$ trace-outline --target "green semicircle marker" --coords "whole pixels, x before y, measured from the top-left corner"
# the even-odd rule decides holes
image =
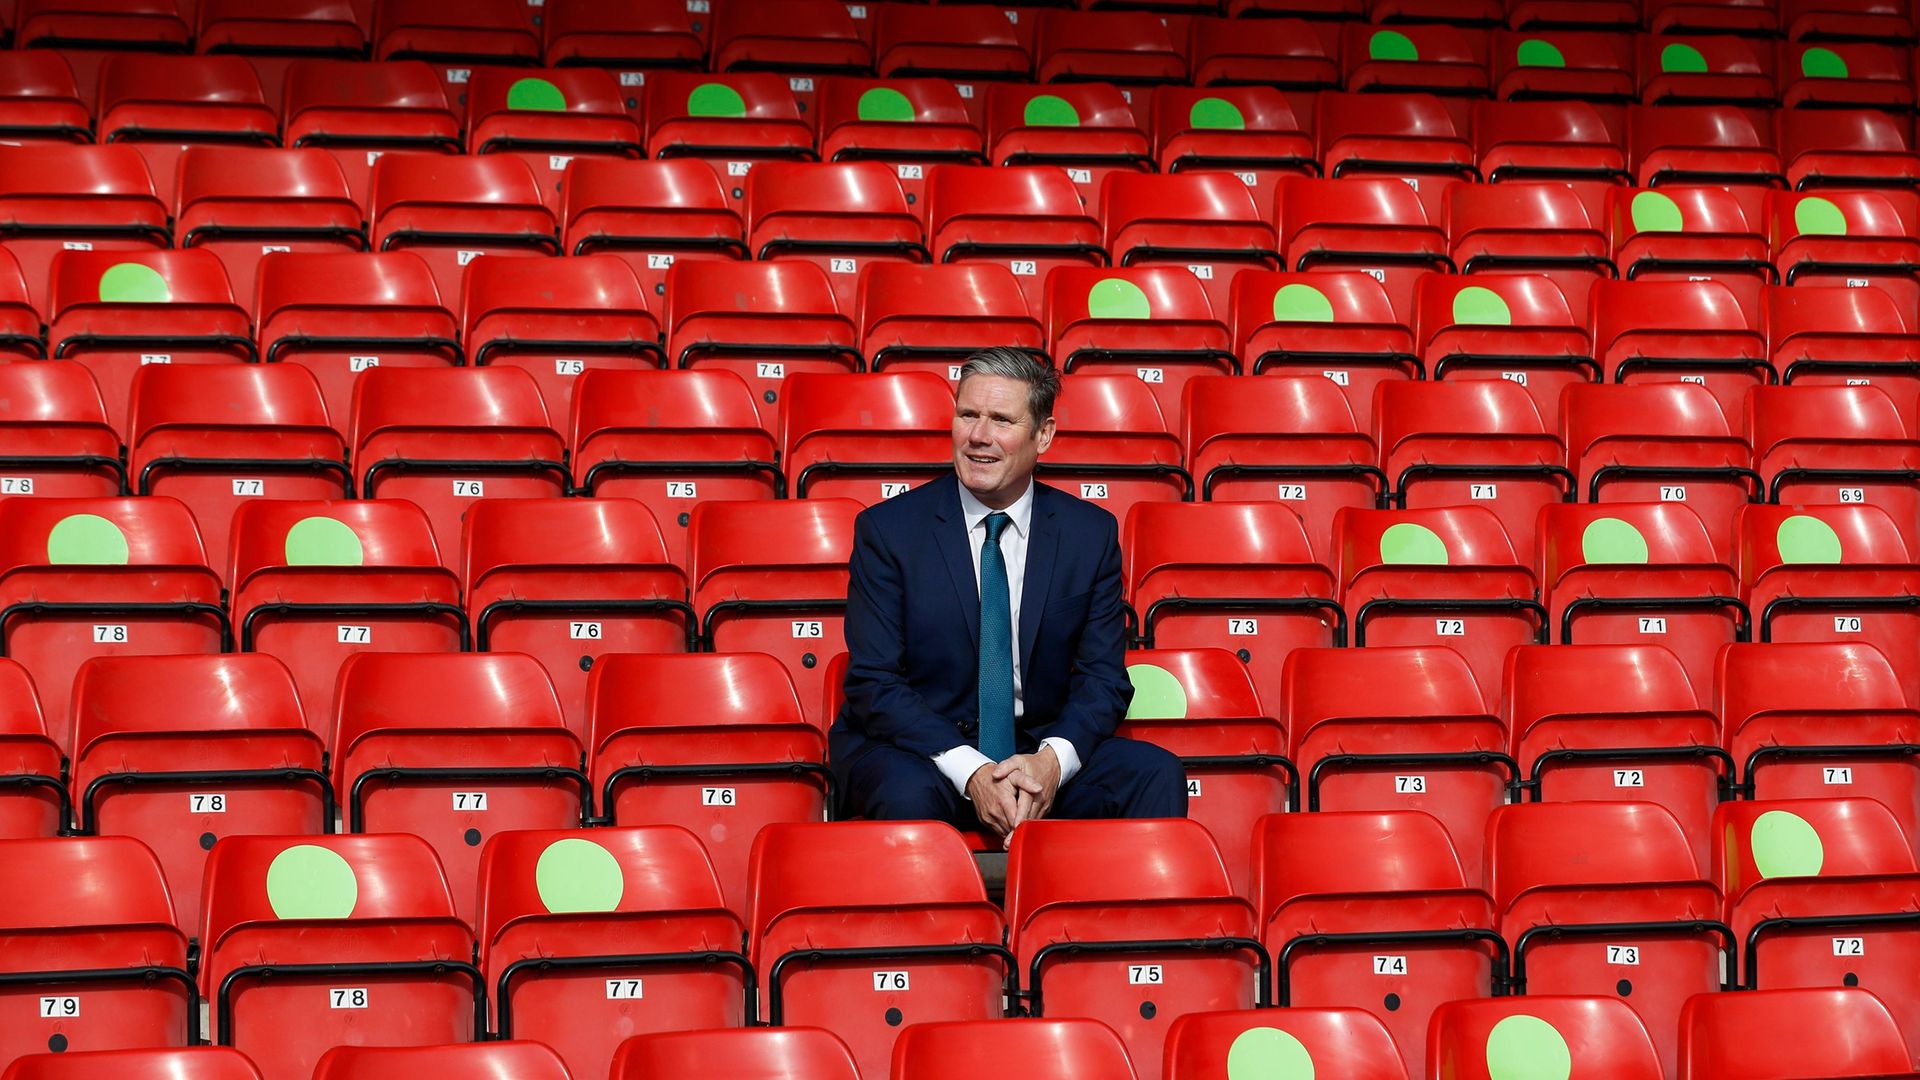
[[[1582,538],[1583,562],[1590,564],[1646,564],[1649,560],[1649,549],[1646,539],[1635,526],[1619,518],[1603,517],[1591,521],[1585,528]]]
[[[1804,76],[1810,78],[1849,78],[1849,70],[1844,58],[1832,50],[1824,47],[1814,47],[1806,50],[1801,57],[1801,69]]]
[[[705,83],[695,88],[689,93],[687,101],[687,114],[694,117],[733,118],[745,118],[747,105],[741,95],[731,87],[716,83]]]
[[[1817,876],[1824,863],[1824,848],[1817,830],[1799,815],[1786,811],[1775,810],[1763,813],[1753,823],[1750,838],[1751,853],[1761,878]]]
[[[567,106],[566,98],[556,85],[546,79],[532,78],[522,78],[513,83],[507,92],[507,105],[510,110],[523,111],[564,111]]]
[[[47,538],[47,560],[50,565],[126,565],[130,560],[130,545],[123,531],[112,521],[95,514],[75,514],[62,519],[50,529]]]
[[[1276,291],[1273,301],[1273,313],[1276,321],[1287,322],[1335,322],[1335,316],[1331,301],[1324,293],[1312,286],[1300,283],[1290,283]]]
[[[1634,196],[1630,206],[1632,222],[1636,232],[1681,232],[1685,226],[1683,216],[1677,204],[1669,195],[1655,191],[1642,191]]]
[[[1139,663],[1128,666],[1127,673],[1135,692],[1126,715],[1127,719],[1183,719],[1187,716],[1188,702],[1184,688],[1176,677],[1164,668],[1154,664]]]
[[[99,280],[99,297],[102,303],[165,303],[171,300],[170,288],[164,277],[155,269],[140,263],[127,262],[116,264],[103,272]]]
[[[1293,1034],[1270,1027],[1255,1027],[1242,1032],[1233,1041],[1227,1054],[1227,1080],[1315,1080],[1315,1067],[1311,1054]]]
[[[1196,101],[1189,110],[1189,125],[1195,129],[1244,130],[1246,126],[1245,117],[1239,108],[1232,103],[1216,97],[1207,97]]]
[[[1793,515],[1782,521],[1776,532],[1776,544],[1784,564],[1840,564],[1843,560],[1842,545],[1836,531],[1825,521],[1809,515]]]
[[[901,91],[887,87],[877,87],[864,91],[857,103],[856,111],[858,120],[880,122],[912,122],[917,114],[912,103]]]
[[[284,543],[286,566],[364,566],[364,548],[356,533],[345,523],[333,518],[317,516],[302,519],[289,528]]]
[[[1843,236],[1847,234],[1848,224],[1844,212],[1833,202],[1822,197],[1810,196],[1799,200],[1794,207],[1795,228],[1800,235],[1824,235]]]
[[[536,865],[535,880],[540,898],[552,914],[616,911],[624,893],[624,876],[616,857],[599,843],[581,838],[563,838],[549,845],[540,855]]]
[[[1704,74],[1708,72],[1708,65],[1702,53],[1695,47],[1682,43],[1670,43],[1662,49],[1660,58],[1661,72],[1670,74],[1687,73]]]
[[[1433,530],[1414,522],[1398,522],[1384,530],[1380,539],[1381,562],[1390,565],[1447,565],[1450,559],[1444,541]]]
[[[357,903],[357,878],[350,864],[334,850],[314,845],[292,845],[276,855],[266,873],[266,889],[270,907],[279,919],[344,919],[351,915]]]
[[[1572,1072],[1572,1061],[1570,1048],[1564,1037],[1547,1021],[1531,1015],[1515,1014],[1501,1019],[1489,1032],[1486,1045],[1486,1060],[1489,1080],[1568,1080]]]
[[[1454,297],[1452,307],[1454,321],[1459,324],[1508,326],[1512,324],[1512,313],[1506,301],[1493,290],[1480,286],[1470,286],[1460,290]]]
[[[1077,127],[1081,121],[1076,109],[1071,103],[1056,95],[1041,94],[1028,99],[1023,111],[1023,121],[1026,126],[1054,126]]]
[[[1407,35],[1394,30],[1382,30],[1373,34],[1368,42],[1369,59],[1376,61],[1401,61],[1410,62],[1419,60],[1417,47]]]
[[[1088,291],[1087,304],[1089,316],[1098,319],[1151,319],[1151,305],[1144,291],[1133,282],[1118,278],[1107,278],[1098,282]]]
[[[1564,68],[1567,66],[1564,56],[1560,50],[1550,42],[1539,39],[1525,39],[1516,47],[1516,66],[1529,67]]]

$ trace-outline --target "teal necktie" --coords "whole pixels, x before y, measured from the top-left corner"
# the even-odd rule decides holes
[[[1011,519],[1005,512],[994,512],[985,519],[986,537],[981,549],[978,693],[979,751],[998,763],[1014,754],[1014,694],[1009,579],[999,540]]]

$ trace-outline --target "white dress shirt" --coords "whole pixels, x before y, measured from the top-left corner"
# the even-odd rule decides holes
[[[1016,720],[1024,714],[1019,628],[1023,587],[1035,490],[1031,480],[1022,495],[1004,511],[1010,519],[1010,526],[1002,530],[999,542],[1008,577],[1014,703],[1013,709]],[[995,763],[972,744],[961,744],[930,759],[962,796],[967,796],[967,783],[980,766]],[[972,558],[976,589],[980,587],[981,551],[986,535],[986,518],[995,511],[983,503],[961,483],[958,488],[967,534],[967,546]],[[1081,764],[1073,745],[1065,738],[1051,737],[1041,741],[1053,747],[1060,764],[1062,786],[1075,775]]]

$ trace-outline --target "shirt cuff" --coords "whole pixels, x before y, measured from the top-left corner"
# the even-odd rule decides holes
[[[1061,737],[1050,737],[1042,740],[1041,746],[1053,746],[1060,765],[1060,785],[1063,786],[1072,779],[1082,766],[1077,753],[1071,742]]]
[[[967,789],[970,778],[982,765],[990,765],[995,763],[971,744],[962,744],[942,753],[931,756],[931,761],[963,798],[971,799]]]

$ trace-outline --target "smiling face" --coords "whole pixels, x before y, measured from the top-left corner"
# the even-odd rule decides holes
[[[1028,384],[1020,379],[977,373],[963,380],[958,387],[953,428],[954,465],[961,483],[987,506],[1002,510],[1017,500],[1032,478],[1038,456],[1049,448],[1056,428],[1052,417],[1035,426],[1028,407]]]

